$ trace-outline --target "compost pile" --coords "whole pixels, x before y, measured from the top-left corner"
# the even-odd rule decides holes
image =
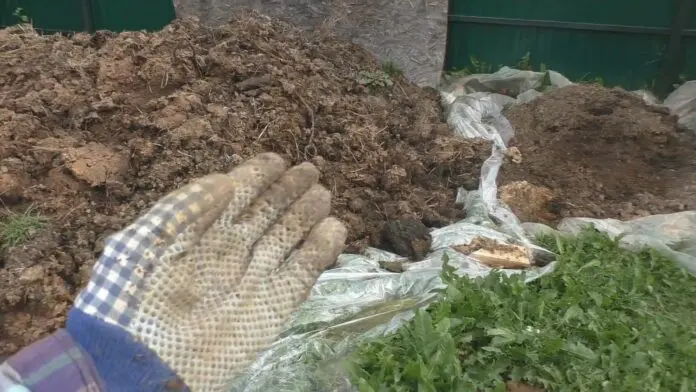
[[[610,89],[595,85],[575,85],[551,91],[528,103],[512,106],[505,114],[515,129],[515,136],[510,145],[518,148],[521,155],[521,163],[505,162],[498,183],[503,185],[503,200],[507,191],[512,199],[517,199],[518,206],[511,206],[522,220],[552,223],[563,217],[586,217],[627,219],[653,214],[674,212],[696,208],[696,138],[693,133],[679,128],[674,117],[663,107],[648,105],[638,96],[618,88]],[[545,208],[532,208],[535,203],[543,203]]]
[[[378,73],[380,65],[360,47],[331,37],[308,36],[290,26],[253,13],[245,13],[226,26],[213,29],[201,26],[193,19],[179,20],[158,33],[131,33],[41,37],[29,29],[17,27],[0,31],[0,182],[1,220],[31,209],[47,218],[46,230],[40,230],[24,245],[0,247],[0,354],[10,353],[60,326],[76,292],[84,284],[105,237],[126,225],[164,194],[202,175],[227,171],[259,151],[275,151],[296,163],[310,159],[323,172],[323,183],[334,193],[334,213],[349,225],[349,251],[359,251],[372,242],[387,219],[416,218],[431,226],[443,225],[462,217],[454,204],[457,186],[476,186],[481,164],[490,152],[488,143],[454,138],[443,120],[437,91],[419,89],[394,74],[392,84],[365,84],[362,72]]]

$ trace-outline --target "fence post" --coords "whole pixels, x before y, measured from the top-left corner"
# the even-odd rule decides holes
[[[672,88],[672,84],[676,81],[685,64],[686,46],[683,41],[682,31],[688,28],[693,18],[695,9],[694,5],[696,2],[692,0],[675,0],[675,15],[672,23],[669,41],[661,62],[660,70],[655,82],[654,93],[658,98],[663,99],[666,97]]]
[[[93,13],[92,0],[81,0],[84,26],[87,32],[91,33],[95,33],[94,17]]]

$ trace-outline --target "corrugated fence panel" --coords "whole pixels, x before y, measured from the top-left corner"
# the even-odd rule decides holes
[[[669,31],[675,11],[675,0],[660,2],[645,0],[587,0],[580,2],[549,0],[450,0],[447,52],[445,68],[450,69],[461,69],[470,64],[470,56],[493,65],[515,65],[527,52],[531,54],[532,64],[536,69],[542,63],[574,80],[602,78],[607,83],[632,88],[643,88],[653,85],[660,69],[660,61],[669,41]],[[689,57],[684,72],[696,78],[695,38],[688,37]],[[608,28],[614,31],[600,31]]]
[[[37,29],[47,32],[69,32],[103,30],[119,31],[136,30],[159,30],[175,19],[175,10],[171,0],[151,0],[147,1],[127,0],[50,0],[1,0],[4,4],[0,11],[0,26],[4,27],[17,24],[21,20],[14,14],[17,9],[22,8],[22,14],[26,16]]]
[[[78,31],[84,31],[88,29],[85,19],[83,1],[79,0],[3,0],[4,5],[0,12],[0,26],[4,27],[14,25],[22,21],[15,14],[15,10],[22,9],[21,14],[28,18],[35,27],[47,32]]]
[[[93,13],[95,25],[97,29],[115,31],[142,30],[154,31],[159,30],[171,22],[175,17],[175,10],[171,0],[121,0],[117,1],[109,0],[92,0],[93,4]]]

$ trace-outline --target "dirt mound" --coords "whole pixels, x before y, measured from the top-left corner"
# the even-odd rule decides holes
[[[361,85],[360,72],[378,72],[378,64],[360,47],[328,37],[309,37],[288,25],[253,14],[245,14],[228,25],[211,30],[192,20],[178,21],[157,34],[132,33],[42,37],[17,28],[0,31],[0,143],[0,200],[4,206],[0,222],[9,220],[11,214],[21,214],[29,205],[48,218],[49,227],[21,246],[0,246],[0,354],[11,352],[61,325],[75,293],[83,284],[106,236],[126,225],[166,193],[201,175],[229,170],[245,158],[262,151],[275,151],[296,163],[310,159],[323,171],[323,182],[334,194],[334,212],[350,226],[349,250],[359,251],[373,239],[386,219],[416,218],[430,225],[444,224],[460,217],[454,206],[456,186],[476,186],[481,162],[490,153],[487,143],[454,139],[443,120],[436,91],[414,87],[398,76],[393,76],[393,86]]]
[[[652,214],[673,212],[696,208],[696,137],[691,133],[678,129],[675,118],[665,108],[647,105],[640,97],[620,89],[609,89],[594,85],[574,85],[552,91],[529,103],[511,107],[506,113],[517,134],[509,145],[518,147],[522,156],[522,163],[507,162],[502,169],[499,184],[506,184],[516,181],[527,181],[533,185],[549,188],[553,195],[547,195],[545,203],[548,207],[544,214],[536,214],[536,221],[552,222],[562,217],[577,216],[626,219]]]

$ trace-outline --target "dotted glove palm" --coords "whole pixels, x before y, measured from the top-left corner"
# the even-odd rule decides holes
[[[304,163],[288,170],[282,158],[274,154],[262,154],[236,167],[230,174],[216,174],[205,177],[170,194],[157,203],[150,211],[124,230],[108,238],[103,254],[94,267],[90,282],[79,295],[68,319],[67,330],[92,357],[109,390],[169,390],[222,391],[276,338],[291,314],[305,299],[320,273],[335,261],[345,243],[346,229],[338,220],[329,217],[331,193],[318,184],[319,172],[311,163]]]

